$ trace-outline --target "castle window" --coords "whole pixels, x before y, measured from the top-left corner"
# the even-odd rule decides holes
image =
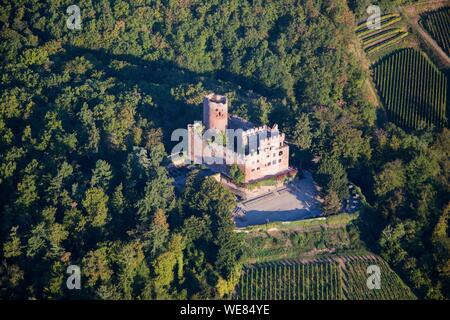
[[[283,151],[280,151],[279,153],[280,157],[283,153]]]
[[[260,167],[258,167],[257,169],[259,172],[260,168]]]
[[[276,160],[275,159],[272,163],[274,166],[276,164]]]
[[[282,159],[279,159],[278,162],[281,163],[282,161]]]

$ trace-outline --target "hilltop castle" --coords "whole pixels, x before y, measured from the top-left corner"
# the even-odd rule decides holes
[[[256,127],[241,118],[228,116],[228,99],[224,96],[209,93],[204,99],[203,106],[203,126],[200,121],[188,126],[188,161],[195,163],[205,163],[223,174],[228,175],[231,164],[237,164],[244,175],[244,183],[246,184],[269,178],[280,180],[295,173],[295,169],[289,167],[289,147],[285,142],[285,135],[280,133],[276,124],[272,127],[264,126]]]

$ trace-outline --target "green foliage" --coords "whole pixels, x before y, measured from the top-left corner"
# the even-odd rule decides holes
[[[366,254],[367,250],[364,248],[364,244],[360,239],[360,234],[357,226],[358,214],[339,214],[319,218],[295,221],[289,223],[283,222],[270,223],[266,225],[247,227],[242,235],[244,247],[244,262],[249,263],[253,263],[268,262],[281,259],[291,259],[295,260],[313,253],[319,256],[322,254],[326,256],[331,252],[336,252],[344,254]]]
[[[264,98],[259,98],[257,101],[256,105],[257,111],[257,118],[259,123],[263,125],[268,125],[269,123],[269,115],[271,111],[272,107],[268,101]]]
[[[153,217],[151,226],[149,232],[150,243],[151,243],[150,247],[150,251],[153,256],[162,251],[162,249],[166,246],[166,242],[169,236],[169,227],[166,216],[163,210],[158,209]]]
[[[277,182],[276,178],[270,177],[272,178],[268,178],[254,182],[248,185],[247,188],[251,190],[254,189],[265,186],[274,186],[278,183]]]
[[[96,167],[93,169],[92,174],[91,183],[91,187],[99,187],[103,189],[104,190],[108,190],[109,184],[109,183],[113,177],[112,175],[111,166],[106,161],[102,160],[98,160],[96,163]]]
[[[325,196],[324,201],[323,207],[325,212],[327,215],[331,215],[339,213],[341,209],[342,205],[342,204],[337,194],[334,190],[330,190],[328,194]]]
[[[3,244],[3,254],[5,258],[17,257],[21,255],[21,241],[17,233],[17,227],[12,227],[10,233],[9,240]]]
[[[397,161],[387,163],[383,168],[379,175],[375,177],[375,187],[374,191],[378,196],[382,196],[396,189],[403,188],[405,184],[406,180],[404,165],[400,160],[395,160]]]
[[[237,164],[233,164],[230,168],[230,175],[233,180],[235,183],[239,184],[243,183],[245,176]]]
[[[420,243],[421,235],[431,234],[443,211],[440,199],[446,199],[448,155],[445,151],[448,138],[429,134],[423,141],[401,132],[389,131],[384,144],[376,136],[376,110],[363,95],[368,74],[350,46],[355,41],[354,20],[346,1],[235,1],[203,1],[152,3],[117,1],[87,2],[82,4],[82,30],[73,31],[63,27],[66,4],[48,1],[25,4],[21,1],[2,2],[0,6],[0,143],[0,299],[54,299],[74,297],[65,287],[65,270],[69,264],[81,265],[85,286],[77,298],[115,299],[196,298],[207,299],[229,297],[243,256],[243,243],[234,230],[231,213],[236,203],[234,196],[213,179],[192,173],[180,198],[175,193],[173,180],[166,169],[166,152],[172,148],[170,133],[201,117],[201,100],[204,92],[223,92],[229,97],[232,111],[256,123],[277,124],[307,153],[322,155],[318,180],[327,190],[334,190],[341,198],[346,197],[347,176],[359,183],[380,214],[392,224],[405,219],[406,234],[400,241],[399,257],[412,256],[398,263],[423,290],[423,296],[448,296],[445,241]],[[373,193],[373,176],[382,171],[383,165],[399,158],[405,165],[407,178],[404,187],[380,197]],[[343,230],[334,232],[332,239],[320,234],[299,240],[305,247],[346,244]],[[416,257],[429,249],[432,259]],[[381,1],[383,8],[388,8],[388,1]],[[327,154],[335,160],[325,160]]]
[[[210,215],[215,215],[224,217],[229,214],[236,204],[236,201],[234,196],[229,190],[224,188],[221,184],[211,177],[207,177],[200,183],[200,187],[197,192],[193,195],[188,205],[193,209]]]
[[[105,247],[100,247],[99,249],[87,252],[82,261],[82,265],[83,275],[85,279],[86,286],[91,287],[96,286],[98,282],[107,283],[111,279],[113,272],[111,268],[108,256],[108,249]]]
[[[339,161],[335,157],[327,156],[321,160],[318,170],[316,172],[316,178],[317,182],[324,186],[326,192],[334,191],[338,195],[339,199],[343,199],[348,197],[348,182],[347,175],[345,169]]]
[[[24,51],[21,57],[21,63],[25,64],[27,66],[37,65],[41,65],[47,62],[48,60],[48,54],[46,50],[38,48],[31,48],[33,49],[28,49]]]
[[[307,114],[301,114],[295,125],[293,134],[293,138],[297,146],[302,149],[308,149],[311,147],[312,141],[312,136],[310,123],[309,118]]]
[[[85,197],[82,202],[83,207],[86,209],[89,218],[88,219],[93,227],[100,227],[106,224],[108,217],[108,210],[107,203],[109,198],[104,192],[101,188],[95,188],[91,188],[86,191]]]
[[[157,171],[156,175],[153,180],[149,181],[146,185],[144,190],[144,194],[143,198],[139,200],[137,204],[138,212],[142,220],[146,220],[151,213],[158,209],[172,209],[174,204],[174,197],[173,190],[172,179],[167,176],[166,170],[161,168]]]
[[[184,248],[184,240],[181,235],[175,234],[169,242],[167,251],[159,256],[153,264],[155,276],[156,276],[154,285],[157,293],[157,297],[163,297],[168,290],[170,285],[175,278],[181,279],[183,276],[183,257],[182,252]]]
[[[448,275],[438,270],[445,270],[448,257],[447,237],[442,236],[442,231],[437,231],[434,235],[441,234],[434,238],[433,230],[440,230],[445,227],[440,217],[445,216],[447,204],[446,200],[441,201],[448,191],[448,180],[447,173],[449,148],[446,142],[449,136],[449,132],[446,128],[434,139],[430,139],[429,133],[425,131],[416,136],[408,134],[397,128],[389,127],[387,131],[378,138],[377,145],[377,166],[373,181],[377,212],[381,215],[385,227],[378,239],[382,256],[390,262],[420,296],[430,299],[441,299],[448,295]],[[442,239],[435,242],[433,239]]]
[[[371,151],[368,139],[363,136],[361,131],[342,121],[340,121],[332,127],[331,131],[334,138],[332,144],[332,152],[335,156],[352,165],[356,163],[360,158],[371,159]]]

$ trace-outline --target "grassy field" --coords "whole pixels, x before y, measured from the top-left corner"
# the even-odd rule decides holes
[[[244,269],[238,285],[235,290],[234,299],[293,300],[403,300],[416,298],[411,291],[380,257],[372,256],[341,256],[327,259],[308,261],[296,261],[288,260],[250,265]],[[366,272],[369,265],[377,265],[380,269],[380,289],[369,289],[366,283],[368,276]]]
[[[386,56],[373,65],[374,81],[376,85],[380,96],[387,111],[389,120],[405,128],[416,128],[420,126],[434,126],[440,128],[447,126],[447,84],[448,80],[445,74],[438,69],[424,54],[417,50],[413,49],[402,49]]]
[[[368,253],[360,239],[358,230],[355,224],[358,218],[358,214],[342,214],[326,218],[321,218],[285,223],[272,223],[268,225],[251,227],[239,230],[243,238],[246,262],[249,263],[256,263],[280,260],[281,259],[297,259],[310,256],[319,256],[323,254],[336,253]]]

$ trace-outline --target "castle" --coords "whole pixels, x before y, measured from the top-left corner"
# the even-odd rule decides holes
[[[204,163],[225,175],[229,175],[229,167],[236,163],[244,175],[243,183],[247,184],[270,178],[282,179],[293,174],[296,170],[289,167],[289,147],[285,142],[285,135],[280,133],[276,124],[272,127],[266,126],[255,127],[250,123],[240,118],[228,115],[228,99],[224,96],[212,93],[205,96],[203,103],[203,123],[197,122],[188,126],[188,160],[193,163]]]

